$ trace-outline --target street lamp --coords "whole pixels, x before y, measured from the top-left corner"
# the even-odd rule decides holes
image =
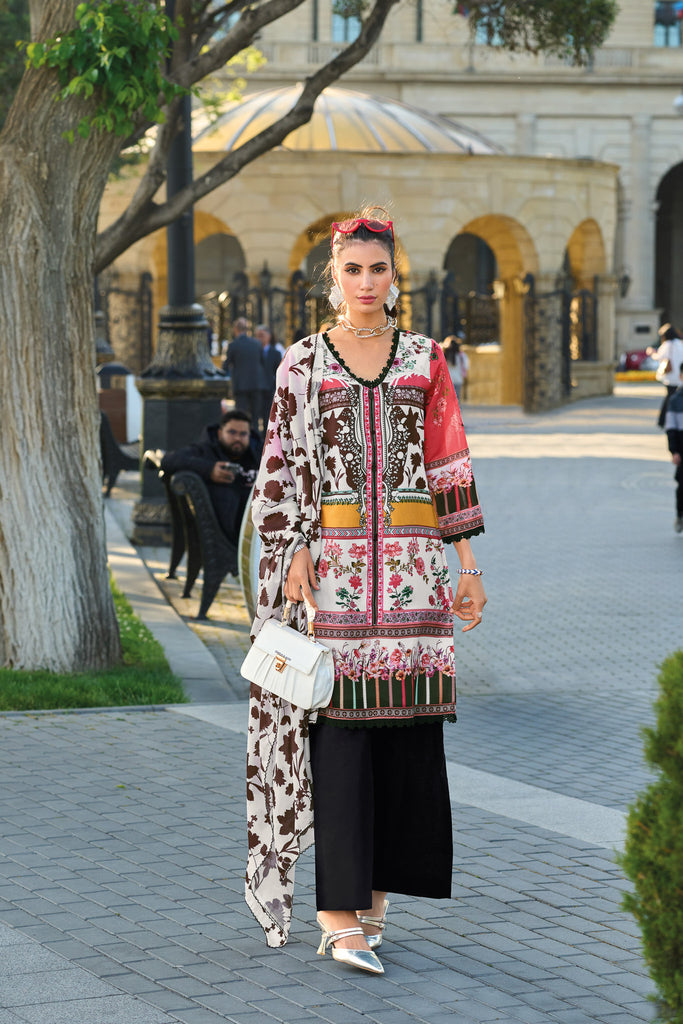
[[[202,306],[195,302],[194,230],[193,212],[192,207],[167,226],[167,304],[160,309],[156,351],[151,362],[138,377],[136,383],[143,400],[142,450],[151,449],[173,450],[189,443],[209,424],[218,420],[221,410],[221,399],[227,395],[227,382],[224,374],[213,365],[209,347],[209,327]],[[142,473],[142,492],[133,512],[134,534],[137,543],[159,544],[170,534],[170,519],[164,489],[157,474]],[[191,98],[189,94],[180,99],[179,129],[170,147],[167,163],[167,200],[191,185],[193,173],[192,165]],[[166,13],[172,20],[175,12],[175,0],[166,0]]]

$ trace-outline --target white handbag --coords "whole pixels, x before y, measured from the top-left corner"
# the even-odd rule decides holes
[[[268,619],[261,628],[240,669],[242,676],[262,688],[283,698],[292,705],[308,710],[326,707],[331,699],[334,682],[334,668],[332,651],[315,640],[314,629],[315,608],[307,604],[308,636],[287,625],[292,603],[286,602],[282,621]]]

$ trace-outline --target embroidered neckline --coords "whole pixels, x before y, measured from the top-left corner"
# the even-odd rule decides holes
[[[386,363],[377,377],[372,380],[367,380],[358,376],[350,370],[326,332],[321,333],[323,338],[328,348],[345,371],[355,380],[363,386],[369,388],[375,387],[383,382],[395,359],[401,332],[396,328],[393,335],[391,350]]]

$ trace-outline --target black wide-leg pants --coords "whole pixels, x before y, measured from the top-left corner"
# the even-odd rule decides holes
[[[317,910],[322,911],[359,910],[371,907],[373,890],[434,898],[450,898],[453,848],[450,801],[443,744],[443,723],[417,724],[405,727],[344,728],[320,718],[309,728],[313,791]]]

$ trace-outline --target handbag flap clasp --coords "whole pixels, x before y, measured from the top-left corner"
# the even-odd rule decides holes
[[[284,669],[287,663],[287,658],[281,655],[276,655],[275,660],[275,667],[277,672],[281,673]]]

